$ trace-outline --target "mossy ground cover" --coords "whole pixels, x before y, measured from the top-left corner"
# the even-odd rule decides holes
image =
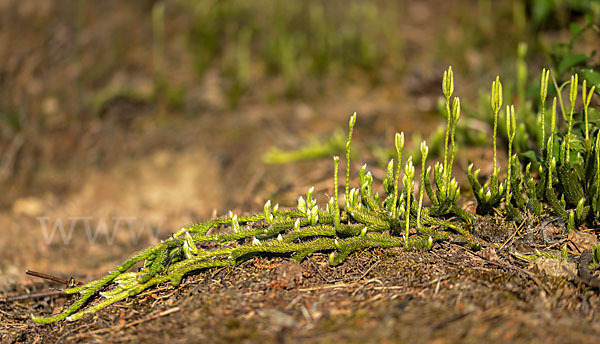
[[[266,202],[262,213],[247,216],[229,215],[183,227],[168,239],[138,252],[100,279],[79,285],[69,285],[64,292],[68,295],[77,295],[76,301],[61,313],[46,317],[32,316],[35,323],[46,324],[62,320],[75,321],[163,283],[177,287],[187,275],[198,271],[238,265],[254,257],[283,256],[299,262],[318,252],[329,252],[330,265],[341,265],[350,254],[363,249],[402,247],[406,250],[431,250],[434,244],[446,241],[463,244],[475,251],[489,245],[480,239],[473,223],[482,221],[483,216],[494,214],[498,226],[508,232],[504,223],[529,222],[528,230],[534,215],[539,222],[555,216],[566,225],[567,232],[597,225],[600,204],[600,131],[590,134],[588,112],[596,86],[587,91],[585,79],[582,85],[584,137],[578,138],[572,134],[573,118],[579,86],[577,73],[571,77],[569,97],[570,115],[562,132],[556,126],[557,96],[553,101],[547,146],[538,147],[541,156],[537,175],[530,174],[531,162],[523,169],[517,156],[511,154],[516,131],[515,108],[507,105],[505,114],[509,156],[506,177],[501,179],[500,168],[497,164],[497,122],[503,103],[503,89],[498,76],[492,84],[490,102],[494,125],[492,131],[493,165],[489,183],[481,184],[472,163],[468,169],[468,176],[477,205],[476,214],[472,214],[459,207],[460,188],[452,173],[456,152],[455,139],[456,127],[461,116],[460,98],[450,100],[454,91],[454,72],[450,66],[442,78],[442,91],[445,97],[447,122],[442,163],[436,163],[433,169],[427,165],[428,146],[425,140],[421,144],[421,172],[418,193],[415,192],[415,170],[412,156],[407,157],[401,178],[404,133],[396,133],[394,142],[398,161],[389,161],[381,195],[377,192],[371,172],[363,165],[359,172],[359,188],[350,188],[352,138],[357,119],[356,112],[350,117],[346,145],[346,162],[343,200],[344,206],[340,208],[338,175],[340,158],[334,155],[333,193],[326,206],[318,206],[312,186],[304,197],[299,197],[295,208],[279,210],[279,204],[272,205],[270,199]],[[592,288],[600,284],[588,270],[600,264],[600,244],[590,247],[579,247],[579,277]],[[517,257],[534,261],[542,257],[563,262],[570,258],[566,242],[560,256],[537,251],[534,256],[512,251]],[[548,90],[548,73],[543,69],[540,90],[541,108],[545,108],[545,100]],[[545,142],[545,117],[543,109],[540,113],[541,141]],[[501,249],[514,239],[521,239],[516,230],[503,244]],[[431,205],[423,206],[425,192]],[[97,295],[101,295],[102,301],[92,302]]]
[[[545,294],[556,293],[537,274],[567,283],[578,282],[578,288],[597,288],[599,282],[592,272],[598,264],[598,244],[593,232],[582,232],[590,237],[587,242],[575,238],[588,225],[594,225],[596,218],[589,215],[595,206],[595,191],[587,194],[592,199],[584,212],[585,196],[569,209],[565,201],[566,187],[558,189],[558,196],[552,188],[556,157],[546,157],[552,164],[540,165],[539,181],[541,197],[537,199],[534,175],[529,177],[532,190],[528,193],[523,190],[523,169],[516,172],[519,179],[500,181],[496,160],[496,124],[494,128],[493,171],[490,184],[480,185],[476,173],[469,167],[470,181],[477,200],[477,214],[471,214],[458,206],[459,188],[451,169],[456,152],[453,135],[460,116],[459,98],[454,99],[451,111],[449,100],[454,88],[452,69],[447,69],[442,82],[442,90],[446,97],[448,121],[444,152],[444,165],[438,162],[430,179],[431,168],[426,169],[428,147],[424,141],[421,145],[422,168],[419,192],[415,193],[412,157],[407,158],[402,177],[400,165],[390,161],[383,183],[384,197],[373,191],[373,176],[363,167],[359,170],[361,190],[350,188],[351,142],[357,114],[351,115],[346,146],[346,175],[344,189],[345,207],[339,207],[338,192],[339,157],[334,157],[333,195],[325,207],[319,207],[311,187],[305,197],[300,197],[295,208],[283,210],[267,201],[261,214],[237,217],[233,212],[227,216],[185,227],[165,241],[139,252],[101,279],[79,286],[68,286],[66,293],[78,295],[68,308],[50,317],[34,317],[34,322],[47,324],[67,320],[73,321],[92,317],[117,302],[133,299],[169,282],[172,289],[179,287],[183,280],[206,270],[227,269],[254,261],[257,267],[278,271],[278,276],[269,282],[268,287],[275,290],[294,288],[299,292],[333,288],[346,288],[347,284],[300,288],[304,275],[311,276],[297,263],[316,258],[318,253],[327,251],[330,266],[343,265],[350,254],[378,248],[402,248],[405,253],[417,250],[428,252],[436,245],[443,250],[459,250],[493,266],[518,272],[526,276]],[[594,191],[599,170],[595,164],[576,154],[582,165],[592,165],[589,184],[573,179],[570,187],[587,187]],[[490,101],[496,123],[502,100],[502,88],[498,77],[492,85]],[[116,328],[120,330],[181,311],[182,307],[176,306]],[[508,106],[506,111],[509,151],[514,137],[510,129],[515,127],[514,108]],[[366,279],[369,269],[358,279],[366,283],[355,290],[354,294],[367,284],[378,283],[374,290],[388,290],[378,278]],[[251,326],[241,330],[240,336],[249,339],[257,339],[266,334]],[[569,164],[570,149],[564,138],[559,151],[561,164]],[[405,134],[396,134],[395,141],[398,161],[402,161]],[[280,330],[287,329],[298,320],[276,309],[275,313],[287,320]],[[290,257],[291,261],[264,264],[259,260],[276,256]],[[574,105],[577,89],[577,76],[571,79],[570,102]],[[557,220],[551,240],[545,231],[551,217]],[[586,98],[593,96],[594,88],[587,93],[584,88],[583,115],[589,110]],[[547,146],[552,147],[556,129],[553,119]],[[512,203],[511,195],[529,197],[534,200]],[[514,168],[520,168],[516,155],[507,164]],[[570,120],[564,133],[556,138],[571,136]],[[426,188],[431,206],[422,206]],[[557,183],[562,184],[570,175],[557,175]],[[307,319],[313,319],[307,307],[300,310]],[[524,269],[515,261],[535,262]],[[587,159],[599,159],[590,147]],[[550,248],[561,249],[561,254],[546,251]],[[127,271],[139,263],[143,263],[137,271]],[[503,335],[509,337],[519,334],[517,330]],[[550,115],[556,116],[556,99]],[[106,331],[98,330],[87,335],[95,335]],[[467,316],[468,312],[457,316],[458,320]],[[405,288],[396,284],[388,289]],[[493,218],[484,218],[493,211]],[[462,277],[470,276],[463,270]],[[440,278],[435,293],[439,292]],[[384,297],[380,292],[375,299]],[[433,325],[434,330],[444,327]],[[210,241],[216,244],[205,247]],[[277,298],[273,292],[268,297]],[[260,310],[249,313],[262,314]],[[524,171],[529,174],[529,165]]]

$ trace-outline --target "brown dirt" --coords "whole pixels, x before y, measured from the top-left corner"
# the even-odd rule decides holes
[[[366,161],[378,178],[385,174],[367,147],[374,145],[391,147],[395,131],[427,133],[437,122],[434,113],[443,71],[449,63],[457,67],[457,93],[474,102],[477,89],[498,72],[497,53],[467,46],[460,56],[438,54],[448,45],[460,43],[466,34],[451,23],[465,18],[461,9],[448,6],[446,1],[403,2],[407,69],[400,79],[373,86],[360,82],[305,98],[271,100],[266,94],[280,86],[280,81],[268,82],[233,111],[224,104],[218,73],[211,72],[201,81],[194,79],[190,59],[178,34],[185,29],[187,16],[171,18],[168,61],[170,82],[188,88],[182,108],[166,108],[157,103],[115,98],[97,114],[89,106],[88,97],[115,83],[144,93],[152,87],[151,38],[150,15],[153,1],[80,1],[87,6],[78,9],[70,3],[29,0],[0,0],[0,12],[6,20],[0,26],[0,113],[19,112],[25,126],[20,134],[0,126],[0,179],[0,297],[28,294],[59,287],[24,275],[25,268],[85,281],[100,277],[133,252],[156,242],[183,226],[231,209],[239,213],[260,210],[266,198],[288,206],[311,185],[315,185],[319,203],[324,205],[332,191],[332,160],[326,159],[279,166],[263,165],[258,157],[275,143],[281,148],[295,148],[312,138],[326,139],[338,128],[344,129],[352,111],[360,113],[354,137],[362,160],[354,162],[353,171]],[[598,342],[599,293],[582,285],[576,278],[553,278],[535,272],[503,250],[489,250],[476,254],[454,244],[442,243],[429,252],[406,252],[400,249],[366,251],[355,254],[339,267],[329,267],[326,255],[317,254],[298,265],[283,258],[262,257],[235,267],[201,272],[187,277],[179,288],[161,286],[74,323],[65,322],[44,326],[32,324],[30,314],[48,314],[63,309],[70,299],[58,296],[0,304],[0,338],[2,342],[379,342]],[[72,238],[65,243],[58,232],[50,241],[45,239],[39,217],[51,228],[57,219],[62,220],[66,230],[74,223]],[[480,149],[457,163],[456,169],[466,171],[467,161],[489,161],[489,151]],[[486,235],[502,243],[507,233],[498,233],[492,221],[483,225]],[[91,229],[101,228],[94,242],[90,242],[83,217],[87,218]],[[536,231],[534,238],[546,237]]]
[[[415,342],[446,343],[460,342],[593,343],[599,337],[598,314],[600,299],[597,293],[576,282],[568,282],[563,278],[539,277],[528,271],[525,264],[506,257],[494,262],[452,244],[444,244],[429,252],[406,252],[400,249],[366,251],[353,255],[340,267],[330,267],[326,255],[317,255],[299,264],[280,258],[258,258],[235,267],[202,272],[187,278],[181,287],[162,286],[74,323],[63,322],[45,326],[36,326],[26,320],[31,312],[39,313],[61,308],[67,300],[50,298],[35,302],[15,303],[3,306],[1,311],[6,317],[4,339],[8,341],[79,342],[220,342],[391,342]],[[29,286],[29,290],[44,290],[45,285]]]

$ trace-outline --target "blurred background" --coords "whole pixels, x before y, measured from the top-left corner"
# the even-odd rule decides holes
[[[333,155],[342,155],[347,121],[352,112],[358,112],[354,149],[356,167],[366,161],[379,179],[392,152],[394,132],[405,131],[409,149],[417,150],[419,141],[427,138],[435,158],[446,121],[439,110],[442,74],[451,64],[455,77],[455,94],[461,97],[465,117],[459,130],[459,144],[470,147],[459,157],[458,170],[465,169],[469,161],[489,159],[489,88],[496,75],[503,77],[506,103],[533,108],[541,67],[552,68],[559,83],[576,70],[600,84],[597,57],[599,1],[556,0],[514,1],[470,0],[458,2],[439,0],[416,1],[316,0],[302,1],[174,0],[156,1],[0,0],[0,289],[23,280],[26,268],[87,279],[100,275],[138,249],[153,244],[183,226],[221,214],[260,211],[267,198],[288,207],[313,184],[323,205],[332,191]]]

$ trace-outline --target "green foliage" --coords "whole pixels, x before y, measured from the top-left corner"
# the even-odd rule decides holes
[[[590,268],[595,268],[599,263],[600,265],[600,244],[594,246],[592,252],[592,263],[590,264]]]
[[[594,1],[584,0],[534,0],[525,2],[530,8],[531,14],[531,18],[535,27],[539,27],[547,23],[549,24],[558,21],[564,24],[572,19],[572,15],[578,13],[585,13],[597,15],[600,14],[600,4]]]
[[[388,66],[384,73],[401,70],[403,60],[402,43],[399,35],[395,34],[398,25],[396,5],[389,3],[375,4],[366,0],[344,1],[317,1],[286,3],[272,0],[255,2],[241,1],[219,1],[203,0],[182,2],[192,15],[194,23],[188,34],[188,42],[195,59],[196,70],[200,76],[213,67],[224,77],[224,82],[230,105],[235,106],[242,95],[248,91],[250,83],[265,75],[280,78],[283,82],[285,95],[294,96],[303,91],[302,87],[307,81],[332,76],[342,80],[355,71],[360,71],[375,83],[382,78],[384,71],[381,66]]]
[[[552,109],[550,113],[550,131],[546,142],[545,124],[541,127],[541,138],[540,157],[533,151],[524,156],[532,161],[525,167],[524,174],[521,164],[516,155],[512,155],[513,143],[518,133],[514,106],[506,107],[506,135],[508,139],[508,149],[509,155],[506,180],[498,185],[498,170],[492,174],[489,184],[481,185],[478,180],[479,170],[473,171],[473,165],[469,167],[468,176],[478,204],[477,214],[489,214],[496,210],[504,209],[504,213],[510,218],[519,218],[530,211],[539,216],[545,211],[559,216],[571,229],[584,224],[591,225],[597,224],[600,207],[598,199],[600,184],[600,137],[598,128],[591,130],[587,115],[594,87],[588,92],[585,79],[582,86],[583,129],[575,133],[573,120],[579,91],[578,75],[572,75],[570,83],[569,102],[570,106],[564,128],[560,131],[556,124],[557,108],[557,96],[553,100]],[[545,123],[546,117],[545,111],[549,72],[542,70],[540,100],[541,105],[540,122]],[[492,86],[492,109],[496,118],[501,96],[501,88]],[[532,162],[538,164],[538,173],[534,174],[531,170]]]
[[[545,107],[546,95],[541,103],[532,102],[535,93],[551,81],[555,86],[550,92],[550,96],[557,96],[560,112],[565,121],[569,120],[569,109],[565,107],[561,92],[565,86],[571,84],[570,77],[577,74],[580,80],[585,80],[588,86],[595,86],[595,92],[600,94],[600,73],[597,61],[597,50],[581,51],[581,47],[590,46],[585,37],[600,34],[598,23],[600,16],[600,4],[588,1],[566,1],[558,0],[548,1],[544,0],[527,3],[531,10],[531,23],[534,27],[549,18],[553,20],[568,21],[562,27],[569,26],[571,37],[567,42],[548,45],[543,41],[529,42],[544,51],[554,67],[543,74],[542,85],[528,82],[527,54],[528,46],[524,41],[517,45],[513,83],[509,79],[503,90],[505,99],[511,99],[518,105],[515,109],[515,116],[517,123],[513,149],[515,153],[525,154],[529,157],[534,154],[536,148],[545,146],[547,138],[548,114]],[[487,122],[492,126],[497,126],[498,137],[506,143],[508,139],[501,112],[499,123],[493,114],[488,116],[488,94],[482,93],[477,108],[467,108],[467,115]],[[574,114],[575,127],[583,121],[576,110]],[[597,116],[596,110],[592,109],[594,118],[589,117],[589,122],[596,122]],[[534,164],[537,169],[536,159],[530,159]],[[542,12],[546,14],[538,18]]]
[[[551,252],[542,252],[538,250],[536,250],[534,254],[529,255],[525,254],[515,254],[516,257],[523,260],[530,261],[534,261],[541,257],[545,258],[554,259],[562,261],[567,259],[568,257],[566,246],[563,246],[563,247],[560,254]]]
[[[588,31],[592,31],[597,34],[600,30],[597,25],[597,19],[600,18],[600,5],[597,5],[598,14],[587,13],[585,17],[585,24],[583,25],[574,21],[569,24],[569,29],[571,33],[571,38],[568,42],[557,44],[551,47],[550,57],[554,65],[558,78],[562,77],[566,73],[570,73],[577,72],[582,69],[591,68],[595,68],[591,64],[594,56],[598,53],[596,50],[586,53],[575,51],[575,43]]]
[[[456,214],[468,222],[472,220],[471,216],[461,210],[456,205],[460,192],[457,181],[452,176],[452,172],[453,164],[456,152],[455,135],[458,122],[461,112],[460,99],[456,96],[451,104],[450,100],[454,89],[454,81],[452,69],[451,66],[444,74],[442,85],[442,90],[445,97],[445,108],[447,121],[446,132],[444,143],[444,160],[443,165],[437,162],[433,170],[433,178],[434,184],[432,185],[430,179],[431,167],[428,167],[423,177],[423,184],[430,200],[433,205],[431,210],[431,214],[437,216],[441,216],[449,214]]]
[[[322,143],[315,140],[307,142],[300,149],[288,151],[283,151],[275,147],[272,148],[262,156],[263,163],[274,164],[283,164],[297,161],[320,158],[338,154],[344,151],[345,143],[345,138],[343,133],[340,131],[334,133],[330,139]]]
[[[502,106],[503,101],[502,86],[498,76],[492,84],[490,102],[494,121],[492,141],[493,149],[493,169],[489,184],[485,183],[483,186],[478,182],[478,177],[480,169],[473,171],[473,163],[468,167],[468,178],[473,190],[478,204],[477,209],[477,214],[484,215],[492,213],[493,209],[498,207],[505,193],[505,188],[503,183],[499,183],[498,177],[500,170],[497,166],[497,152],[496,145],[498,122],[498,116]],[[514,127],[514,108],[513,111],[513,118],[507,121],[507,124],[512,124]],[[509,146],[512,147],[512,139]],[[514,133],[511,135],[514,137]]]
[[[6,126],[11,132],[15,133],[19,133],[24,130],[25,126],[25,122],[23,116],[20,112],[13,108],[7,108],[5,109],[0,109],[0,125]]]
[[[184,87],[170,83],[166,70],[166,55],[165,18],[165,6],[164,2],[156,2],[152,8],[151,27],[152,25],[152,56],[153,72],[154,76],[152,90],[141,90],[134,87],[118,84],[110,84],[98,90],[86,99],[87,105],[95,115],[101,114],[110,102],[119,99],[126,99],[134,102],[145,103],[157,103],[160,115],[164,115],[165,108],[168,106],[175,108],[181,107],[183,101],[184,91]]]

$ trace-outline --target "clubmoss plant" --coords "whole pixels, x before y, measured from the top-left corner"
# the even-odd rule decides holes
[[[357,114],[354,112],[349,121],[349,125],[348,138],[346,144],[346,161],[347,163],[346,168],[346,172],[345,195],[345,202],[348,203],[349,197],[349,191],[350,169],[350,154],[351,142],[353,131],[354,126],[356,122],[356,118]]]
[[[420,184],[419,193],[419,201],[417,215],[417,228],[421,228],[421,224],[420,222],[422,211],[423,205],[424,189],[426,166],[426,161],[428,153],[428,147],[426,141],[423,141],[420,146],[421,154],[421,159],[422,163],[421,170]]]
[[[434,216],[442,216],[452,214],[457,215],[467,222],[472,222],[472,216],[464,211],[456,205],[460,192],[456,179],[452,178],[452,167],[456,152],[455,139],[456,130],[461,111],[460,102],[459,98],[455,97],[451,104],[450,100],[454,89],[454,82],[452,69],[450,66],[444,74],[442,85],[442,89],[445,99],[445,108],[447,120],[446,133],[444,141],[444,164],[436,163],[433,170],[433,186],[430,181],[431,167],[426,168],[424,182],[424,186],[428,196],[433,206],[429,213]]]
[[[566,144],[565,146],[566,148],[564,154],[564,159],[566,163],[569,163],[570,157],[570,151],[572,138],[573,116],[575,105],[577,99],[578,81],[578,77],[576,73],[575,75],[571,77],[569,97],[570,101],[570,113],[568,123],[568,131],[567,135],[565,139]]]
[[[337,205],[337,191],[325,210],[321,210],[313,196],[314,188],[309,188],[305,199],[300,195],[296,209],[283,210],[267,201],[261,214],[239,217],[235,214],[183,228],[161,243],[138,252],[104,277],[79,287],[65,289],[67,294],[79,294],[78,299],[62,313],[46,318],[33,316],[34,322],[47,323],[65,319],[76,320],[87,314],[93,313],[125,298],[132,297],[157,284],[168,282],[175,286],[179,285],[183,277],[190,272],[212,268],[236,265],[254,256],[271,254],[286,255],[299,261],[315,252],[330,251],[330,262],[334,265],[341,264],[350,253],[365,248],[402,246],[408,249],[431,248],[434,241],[454,237],[459,241],[470,242],[471,238],[460,233],[468,233],[457,224],[431,217],[423,210],[420,219],[423,225],[414,236],[408,230],[416,225],[410,212],[419,213],[413,201],[414,169],[410,156],[404,168],[403,187],[398,207],[394,212],[383,211],[394,206],[394,188],[382,203],[372,192],[373,176],[361,169],[361,191],[349,187],[349,169],[346,178],[346,207],[342,212]],[[357,117],[354,113],[349,123],[347,154],[349,158],[351,133]],[[206,249],[196,246],[201,242],[215,242],[221,244],[215,249]],[[218,227],[231,229],[222,234],[208,235],[209,229]],[[334,181],[336,186],[339,157],[334,157]],[[433,226],[453,229],[449,232],[433,232]],[[143,264],[139,272],[127,272],[137,263]],[[90,302],[98,292],[103,300]],[[239,244],[246,239],[247,244]]]
[[[415,171],[414,167],[412,163],[412,157],[409,157],[406,164],[404,169],[405,173],[403,179],[403,183],[405,191],[406,198],[405,211],[405,246],[408,247],[408,239],[410,227],[411,198],[413,192],[414,186],[414,175]]]
[[[582,133],[576,135],[573,127],[578,88],[578,78],[575,74],[571,79],[569,98],[570,102],[570,110],[565,122],[565,127],[561,132],[557,127],[556,122],[558,97],[553,99],[551,112],[549,137],[546,139],[543,126],[541,138],[548,143],[540,148],[541,155],[539,159],[534,155],[525,155],[531,160],[523,169],[518,158],[512,154],[517,125],[514,106],[507,107],[506,122],[509,156],[505,184],[500,183],[496,192],[493,186],[498,180],[498,171],[492,174],[489,185],[481,186],[477,179],[479,170],[472,172],[472,164],[469,168],[469,179],[478,203],[477,212],[481,214],[490,214],[492,210],[504,208],[506,215],[510,218],[520,218],[529,213],[540,215],[549,213],[559,216],[567,225],[571,229],[581,225],[592,225],[598,223],[598,189],[600,185],[600,161],[599,130],[595,130],[595,145],[589,138],[590,132],[589,123],[585,114],[588,110],[592,93],[583,96],[583,110],[581,114],[584,123]],[[542,75],[540,97],[542,116],[541,123],[545,122],[545,109],[549,72],[543,70]],[[492,107],[495,115],[499,101],[497,84],[492,90]],[[537,175],[531,172],[532,162],[540,165]],[[555,85],[558,94],[562,88]],[[504,198],[499,197],[504,193]]]
[[[492,142],[493,146],[493,169],[491,178],[490,183],[491,189],[497,190],[498,184],[498,176],[499,170],[497,167],[497,153],[496,142],[497,138],[496,133],[497,133],[498,115],[501,109],[503,100],[502,97],[502,85],[498,76],[492,84],[492,89],[490,102],[493,113],[494,124],[493,131],[493,138]]]
[[[541,128],[541,139],[539,140],[539,144],[542,152],[544,150],[546,141],[545,138],[545,129],[546,117],[545,113],[548,83],[550,71],[543,68],[540,83],[540,117],[539,121]]]
[[[402,152],[404,148],[404,132],[400,133],[396,133],[395,138],[395,146],[397,154],[397,164],[396,177],[392,180],[394,180],[394,198],[392,206],[393,211],[392,216],[396,216],[396,208],[398,197],[398,181],[400,173],[401,160],[402,156]]]
[[[429,149],[425,141],[421,145],[421,171],[419,195],[414,195],[414,159],[409,155],[402,171],[400,167],[404,140],[403,133],[394,137],[398,162],[390,161],[383,184],[384,196],[373,192],[374,178],[365,165],[359,170],[359,188],[350,188],[350,154],[352,134],[356,121],[356,113],[350,117],[346,148],[345,206],[340,209],[338,201],[338,177],[339,157],[334,157],[334,195],[323,209],[318,205],[312,188],[299,198],[295,208],[281,209],[267,200],[262,213],[245,216],[234,214],[184,227],[162,242],[138,252],[102,278],[80,286],[66,288],[65,293],[78,295],[75,301],[61,313],[47,317],[32,317],[36,323],[49,323],[61,320],[76,320],[162,283],[178,286],[187,274],[208,269],[237,265],[255,256],[280,255],[299,261],[316,252],[328,252],[331,265],[339,265],[353,252],[368,248],[403,247],[407,249],[431,249],[436,241],[447,240],[464,243],[475,249],[481,244],[470,232],[474,216],[457,206],[459,187],[451,173],[456,151],[454,136],[460,113],[460,101],[457,97],[450,103],[454,85],[450,67],[444,76],[443,89],[446,100],[447,123],[443,164],[437,163],[433,169],[433,185],[430,179],[431,166],[425,167]],[[499,169],[494,155],[494,169],[489,184],[480,185],[478,179],[479,170],[472,172],[473,164],[469,168],[468,176],[478,203],[477,212],[487,214],[496,208],[510,219],[532,211],[538,215],[558,215],[572,228],[581,225],[597,225],[600,213],[600,129],[590,130],[595,144],[572,133],[570,122],[562,133],[557,130],[555,121],[557,99],[553,99],[549,137],[539,163],[539,174],[531,173],[531,161],[523,169],[517,155],[512,155],[513,144],[518,132],[514,106],[507,106],[506,123],[509,156],[505,184],[499,182]],[[491,107],[496,121],[502,104],[502,88],[498,77],[492,87]],[[583,98],[584,115],[590,104],[591,92]],[[596,247],[593,253],[596,264],[600,259],[600,248]],[[423,206],[424,191],[428,196],[432,206]],[[137,263],[142,265],[138,271],[130,271]],[[216,234],[208,234],[212,228],[219,229]],[[577,97],[571,94],[572,108]],[[540,94],[544,104],[546,89]],[[577,77],[571,88],[576,90]],[[199,245],[211,241],[214,245]]]
[[[512,163],[513,159],[517,159],[517,157],[512,155],[512,147],[516,132],[516,128],[515,113],[514,106],[507,106],[506,113],[506,124],[508,140],[508,162],[506,186],[505,203],[509,212],[513,213],[511,208],[509,211],[508,207],[512,207],[511,202],[512,197],[511,182],[511,177]]]
[[[503,183],[499,183],[499,174],[500,170],[497,166],[497,150],[496,146],[498,122],[499,113],[502,107],[503,100],[502,91],[502,85],[498,76],[492,84],[492,87],[490,99],[490,103],[493,116],[493,131],[492,135],[493,157],[493,168],[489,183],[485,183],[483,186],[479,183],[478,178],[480,171],[479,169],[473,171],[473,163],[468,168],[468,178],[474,192],[478,204],[477,209],[477,214],[484,215],[491,214],[494,209],[499,207],[505,192],[505,187]],[[512,121],[507,121],[507,126],[514,123]],[[507,113],[507,119],[509,117]]]
[[[450,110],[450,101],[454,88],[454,81],[452,69],[450,66],[447,71],[444,72],[442,84],[442,90],[445,97],[445,107],[447,115],[447,119],[446,134],[444,144],[444,162],[443,166],[446,167],[448,162],[448,141],[450,133],[452,118]]]

